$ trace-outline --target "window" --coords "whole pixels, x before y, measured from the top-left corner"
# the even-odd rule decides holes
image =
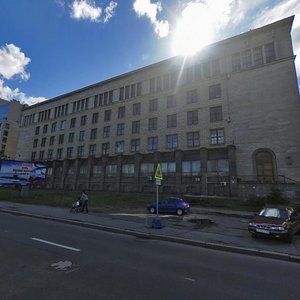
[[[102,146],[102,154],[104,155],[108,155],[109,153],[110,147],[110,143],[103,143]]]
[[[137,121],[133,121],[132,124],[132,133],[135,134],[140,132],[140,122],[139,120]]]
[[[87,174],[87,167],[83,165],[82,164],[79,168],[79,174],[83,174],[81,175],[86,174]]]
[[[50,149],[48,150],[47,159],[51,160],[53,157],[53,149]]]
[[[149,101],[149,112],[153,112],[158,110],[158,99],[153,99]]]
[[[115,152],[118,153],[123,153],[124,151],[124,141],[117,141],[115,144]]]
[[[146,176],[153,176],[154,172],[154,164],[152,163],[142,163],[140,166],[141,175]]]
[[[131,152],[138,152],[140,149],[140,139],[132,139],[131,142]]]
[[[36,158],[36,152],[32,152],[31,155],[31,160],[33,160],[33,162]]]
[[[259,182],[273,182],[275,178],[275,173],[272,152],[268,151],[261,150],[256,153],[255,158],[256,168],[257,174],[257,178]]]
[[[109,176],[116,176],[117,172],[117,165],[115,164],[113,165],[107,165],[106,168],[106,175]]]
[[[155,78],[151,78],[150,81],[150,93],[156,92],[155,91]]]
[[[201,162],[199,161],[183,161],[182,164],[182,170],[183,176],[200,176],[201,174]]]
[[[55,132],[56,130],[57,122],[53,122],[55,123],[52,123],[51,128],[51,132]]]
[[[167,149],[176,149],[178,145],[178,139],[177,134],[170,134],[172,135],[167,135],[166,137]]]
[[[149,151],[153,151],[158,149],[158,137],[156,136],[154,137],[149,137],[148,140],[148,149]]]
[[[124,131],[125,125],[124,123],[119,123],[121,124],[117,124],[117,136],[121,136],[124,135]]]
[[[39,160],[43,160],[44,158],[44,151],[40,151],[39,154]]]
[[[163,77],[163,89],[166,90],[170,88],[171,86],[170,78],[170,74],[165,74]]]
[[[186,70],[186,83],[189,83],[193,81],[193,68],[191,67],[187,67]]]
[[[104,117],[104,121],[110,121],[111,119],[111,110],[106,110],[105,113]]]
[[[62,120],[60,124],[60,129],[62,130],[66,129],[66,120]]]
[[[36,148],[38,145],[38,139],[34,139],[33,144],[33,148]]]
[[[156,87],[157,91],[161,91],[162,89],[162,79],[159,75],[156,79]]]
[[[242,52],[242,68],[248,68],[252,66],[252,63],[251,50],[247,50]]]
[[[96,152],[96,144],[93,144],[89,146],[89,155],[91,156],[95,156]]]
[[[162,162],[161,165],[162,171],[164,175],[169,176],[175,176],[176,170],[176,162]]]
[[[236,71],[240,71],[241,69],[241,62],[240,53],[236,53],[232,55],[232,68],[233,72]]]
[[[103,128],[103,137],[105,138],[110,136],[110,126],[107,126]]]
[[[213,76],[217,76],[220,75],[220,64],[219,59],[216,59],[212,61],[212,74]]]
[[[57,159],[62,159],[63,148],[62,150],[62,148],[58,148],[57,151]]]
[[[221,97],[221,84],[214,84],[216,85],[209,86],[209,97],[210,101],[212,99],[216,99]]]
[[[253,60],[254,66],[262,65],[263,63],[263,58],[262,47],[260,46],[253,49]]]
[[[64,140],[64,134],[60,134],[59,137],[58,144],[63,144]]]
[[[203,64],[203,74],[204,78],[209,78],[211,77],[210,62],[206,62],[204,63]]]
[[[77,149],[77,156],[79,157],[83,157],[84,155],[84,146],[82,145],[80,146],[78,146]]]
[[[187,124],[188,126],[193,125],[197,125],[198,123],[198,110],[193,110],[195,111],[188,111],[187,114]]]
[[[68,141],[69,143],[73,143],[74,139],[74,132],[70,132],[68,137]]]
[[[222,106],[218,106],[214,107],[210,107],[210,120],[211,122],[220,121],[223,119],[222,112]]]
[[[132,84],[131,87],[131,95],[130,93],[131,98],[135,97],[136,95],[136,84]]]
[[[150,131],[157,130],[157,118],[150,118],[148,121],[148,130]]]
[[[141,103],[137,103],[133,104],[133,115],[140,115],[141,111]]]
[[[92,128],[94,129],[91,129],[90,135],[90,139],[93,140],[95,140],[97,137],[97,128]]]
[[[112,103],[113,101],[113,91],[111,91],[113,90],[109,91],[109,103]]]
[[[38,135],[40,130],[40,126],[37,126],[35,129],[35,135]]]
[[[86,115],[82,116],[81,117],[80,125],[82,126],[86,125],[87,117]]]
[[[42,137],[41,146],[41,147],[45,147],[46,143],[46,137],[44,137],[43,139]]]
[[[125,100],[124,99],[124,87],[121,87],[119,90],[119,101]]]
[[[198,93],[197,89],[193,89],[195,90],[187,91],[187,104],[196,103],[198,100]]]
[[[142,88],[142,83],[140,82],[138,83],[137,84],[137,96],[141,96]]]
[[[73,156],[73,147],[68,147],[67,150],[67,158],[72,158]]]
[[[94,124],[98,123],[99,113],[97,112],[98,113],[93,113],[92,118],[92,124]]]
[[[85,140],[85,131],[80,131],[79,134],[79,141],[82,142]]]
[[[198,131],[194,131],[196,132],[188,132],[187,135],[187,146],[190,147],[196,147],[200,146],[200,135]]]
[[[196,64],[194,68],[195,80],[201,80],[202,78],[202,65],[200,64],[197,65]]]
[[[101,174],[102,172],[101,165],[93,165],[92,172],[94,174]]]
[[[49,142],[49,146],[54,145],[55,137],[56,136],[51,136]]]
[[[168,96],[167,97],[167,108],[171,108],[176,107],[176,100],[175,95],[170,95]]]
[[[118,118],[120,119],[125,117],[125,106],[121,106],[123,107],[119,107],[118,110]]]
[[[46,123],[43,127],[43,134],[46,134],[48,129],[48,125]]]
[[[130,176],[134,176],[135,170],[135,165],[133,164],[123,164],[122,167],[122,175],[132,177]]]
[[[74,128],[76,123],[76,118],[72,118],[70,122],[70,128]]]
[[[173,128],[177,126],[177,115],[175,114],[171,114],[173,115],[167,115],[167,128]]]
[[[207,160],[207,172],[213,174],[211,173],[216,174],[220,176],[225,176],[229,174],[229,164],[227,159],[222,159],[220,160]]]
[[[224,130],[223,128],[221,129],[214,129],[210,131],[211,140],[211,144],[213,145],[224,144],[225,142]]]
[[[125,86],[125,99],[129,99],[130,91],[130,86],[128,85],[129,86]]]
[[[276,57],[275,56],[275,52],[274,43],[269,43],[271,44],[268,44],[264,46],[265,52],[266,63],[271,63],[269,62],[275,61]]]

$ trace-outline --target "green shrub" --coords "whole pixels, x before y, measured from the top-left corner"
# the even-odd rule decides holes
[[[288,204],[289,202],[289,200],[287,198],[283,197],[282,192],[277,188],[272,187],[270,192],[268,196],[267,197],[267,202],[273,204]]]

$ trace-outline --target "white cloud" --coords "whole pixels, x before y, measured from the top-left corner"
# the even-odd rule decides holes
[[[167,20],[161,21],[160,22],[157,18],[157,13],[162,11],[162,7],[160,2],[152,3],[151,4],[151,0],[135,0],[134,4],[133,5],[134,10],[137,14],[140,17],[145,16],[150,19],[150,21],[153,25],[155,33],[161,38],[168,36],[169,32],[169,24]]]
[[[29,73],[26,73],[25,68],[27,64],[31,61],[29,57],[28,59],[21,50],[21,49],[16,46],[13,44],[7,44],[1,48],[0,49],[0,76],[4,77],[6,79],[10,79],[14,77],[15,76],[19,76],[24,80],[25,80],[29,79],[30,75]]]
[[[115,12],[115,10],[118,4],[114,1],[110,1],[109,5],[104,9],[105,15],[103,19],[103,23],[107,23],[110,19],[110,18],[114,16]]]
[[[85,19],[89,20],[93,22],[100,22],[100,18],[102,11],[101,7],[97,7],[94,0],[75,0],[71,5],[71,17],[77,19]]]
[[[22,92],[17,88],[16,89],[12,89],[4,84],[4,82],[1,78],[0,81],[0,98],[7,100],[11,100],[14,99],[19,101],[24,104],[32,105],[43,101],[47,99],[43,97],[38,97],[28,96]]]

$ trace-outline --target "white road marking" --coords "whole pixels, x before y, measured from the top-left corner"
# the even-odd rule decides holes
[[[189,280],[190,281],[195,282],[195,280],[191,278],[185,277],[184,278],[185,280]]]
[[[77,251],[80,251],[80,249],[75,248],[59,244],[44,240],[36,238],[30,238],[33,240],[44,243],[59,247],[60,247],[70,250],[79,252]]]

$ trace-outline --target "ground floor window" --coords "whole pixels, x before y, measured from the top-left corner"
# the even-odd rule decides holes
[[[257,180],[260,182],[273,182],[275,178],[274,178],[275,173],[273,160],[273,156],[271,152],[266,150],[267,151],[258,151],[255,156],[256,169],[257,173]]]

